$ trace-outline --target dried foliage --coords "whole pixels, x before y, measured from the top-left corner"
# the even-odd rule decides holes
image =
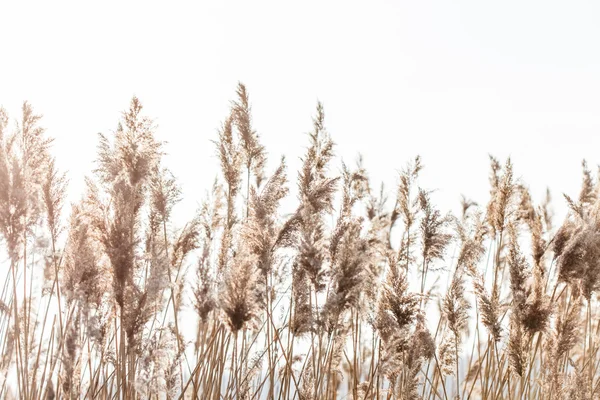
[[[294,188],[289,188],[286,159],[271,166],[253,121],[248,89],[240,83],[214,144],[221,171],[197,212],[185,219],[174,216],[184,192],[162,159],[164,145],[156,139],[154,125],[135,96],[112,134],[99,136],[97,166],[79,202],[66,206],[67,180],[50,151],[52,141],[41,126],[41,119],[26,102],[14,124],[0,107],[0,232],[7,274],[0,296],[0,347],[0,398],[49,399],[60,398],[355,399],[595,399],[600,395],[598,356],[600,265],[600,185],[584,161],[581,191],[574,197],[564,196],[570,211],[555,233],[549,190],[538,203],[524,182],[515,178],[512,162],[491,158],[490,197],[483,207],[463,196],[457,217],[435,207],[436,192],[421,187],[422,158],[417,157],[400,169],[398,185],[392,192],[371,183],[361,156],[353,167],[335,158],[334,143],[326,129],[324,107],[319,102]],[[291,192],[298,194],[294,211],[287,216],[280,213]]]

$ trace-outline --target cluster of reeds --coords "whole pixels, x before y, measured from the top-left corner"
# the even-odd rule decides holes
[[[134,97],[113,134],[99,136],[97,164],[79,201],[67,208],[64,203],[68,180],[57,169],[40,118],[26,102],[14,125],[0,108],[0,221],[5,277],[0,299],[0,396],[7,399],[109,398],[294,399],[600,399],[600,309],[596,295],[600,287],[600,185],[584,162],[582,190],[577,199],[565,196],[570,211],[558,229],[554,229],[549,195],[536,205],[524,183],[514,177],[511,160],[502,163],[491,156],[490,196],[483,207],[463,197],[460,216],[442,212],[434,204],[435,193],[419,185],[423,162],[418,156],[401,170],[395,190],[375,189],[360,158],[353,167],[336,159],[334,142],[326,129],[324,108],[319,102],[298,173],[290,176],[284,157],[273,167],[252,120],[251,104],[245,85],[239,84],[235,98],[214,142],[221,172],[197,213],[185,221],[173,221],[172,212],[182,196],[177,181],[161,160],[165,145],[156,140],[154,122],[143,114],[141,102]],[[295,212],[282,216],[280,204],[288,199],[293,180],[297,184]]]

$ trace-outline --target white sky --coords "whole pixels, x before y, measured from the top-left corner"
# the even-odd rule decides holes
[[[398,169],[419,153],[425,162],[422,186],[439,189],[434,198],[443,210],[456,207],[461,193],[483,202],[488,198],[488,152],[502,158],[512,155],[517,176],[522,176],[532,189],[535,200],[540,200],[547,184],[553,189],[556,209],[563,210],[560,192],[577,195],[580,182],[580,160],[586,158],[594,169],[600,158],[600,3],[568,1],[484,1],[295,2],[169,2],[111,2],[35,3],[0,0],[0,103],[16,118],[25,99],[44,115],[43,124],[56,140],[54,150],[60,166],[70,172],[72,201],[80,195],[84,176],[90,173],[96,150],[97,133],[113,130],[134,93],[159,125],[158,138],[168,141],[166,163],[178,177],[186,196],[181,209],[189,215],[211,184],[218,167],[211,141],[225,116],[239,79],[250,91],[255,126],[271,156],[271,168],[282,153],[288,156],[293,181],[299,157],[304,151],[317,99],[324,101],[327,126],[338,146],[338,153],[349,163],[361,151],[373,179],[394,186]]]

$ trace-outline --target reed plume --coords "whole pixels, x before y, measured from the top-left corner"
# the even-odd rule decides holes
[[[326,275],[325,265],[327,257],[323,215],[332,210],[333,195],[336,189],[338,178],[328,178],[327,173],[327,167],[333,155],[333,142],[324,127],[324,110],[322,104],[318,103],[316,116],[313,120],[313,131],[309,133],[310,145],[304,157],[301,169],[298,176],[298,187],[300,204],[297,210],[288,220],[279,233],[278,241],[293,246],[297,252],[292,269],[294,308],[293,330],[297,335],[312,329],[313,319],[312,309],[310,303],[311,291],[320,292],[325,288],[324,280]]]

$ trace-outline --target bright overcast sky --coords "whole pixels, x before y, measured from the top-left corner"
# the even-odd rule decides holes
[[[373,179],[395,185],[397,172],[411,158],[420,153],[425,163],[422,185],[438,189],[435,199],[445,209],[456,207],[461,193],[485,202],[488,189],[488,153],[513,159],[516,173],[530,185],[537,202],[548,184],[560,204],[562,191],[576,196],[580,182],[580,161],[586,157],[593,168],[600,160],[600,3],[589,1],[484,1],[294,2],[163,2],[74,2],[69,4],[47,1],[38,4],[2,0],[0,7],[0,103],[16,118],[25,99],[44,115],[43,124],[55,139],[54,151],[62,168],[69,171],[73,200],[80,195],[84,175],[91,173],[98,132],[110,133],[134,93],[142,100],[146,113],[157,121],[159,138],[168,141],[166,162],[183,184],[186,208],[196,206],[218,171],[212,140],[226,114],[238,80],[247,84],[253,107],[254,124],[270,154],[272,167],[282,153],[288,156],[292,174],[304,149],[317,100],[324,102],[327,127],[338,146],[338,154],[350,163],[360,151]]]

